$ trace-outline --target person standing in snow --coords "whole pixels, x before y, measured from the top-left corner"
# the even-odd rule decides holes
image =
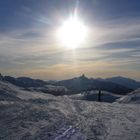
[[[98,98],[98,102],[101,102],[101,90],[99,88]]]

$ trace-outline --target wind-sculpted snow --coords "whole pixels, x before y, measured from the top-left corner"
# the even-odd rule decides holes
[[[75,100],[71,99],[67,96],[56,97],[48,94],[44,94],[39,96],[40,93],[23,91],[20,89],[7,83],[5,86],[6,91],[9,86],[9,95],[11,90],[11,94],[19,98],[16,100],[0,100],[0,140],[122,140],[120,139],[127,140],[139,140],[140,136],[140,121],[139,114],[140,116],[139,104],[135,105],[131,104],[123,104],[113,103],[115,104],[92,102],[79,100]],[[22,98],[25,94],[26,98]],[[0,88],[3,88],[2,84]],[[14,90],[11,89],[14,88]]]
[[[122,97],[123,98],[118,99],[117,102],[122,103],[127,103],[136,104],[140,104],[140,89],[138,89],[134,91],[127,95]]]
[[[40,99],[48,99],[48,97],[54,98],[53,97],[55,96],[51,95],[47,96],[47,94],[39,92],[35,92],[27,91],[19,87],[18,87],[6,82],[7,83],[3,82],[0,82],[0,93],[1,93],[0,95],[3,94],[7,95],[6,94],[6,93],[10,96],[8,97],[12,96],[14,101],[16,98],[23,100],[36,99],[42,98]],[[0,99],[1,101],[1,97]]]

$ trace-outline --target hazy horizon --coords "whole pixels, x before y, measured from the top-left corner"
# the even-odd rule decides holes
[[[8,75],[17,77],[24,76],[48,80],[61,80],[79,76],[84,73],[87,77],[91,77],[95,78],[100,77],[102,78],[118,76],[122,76],[134,79],[140,82],[140,0],[129,1],[131,0],[108,0],[102,1],[98,0],[51,0],[29,0],[20,1],[18,0],[4,0],[0,2],[0,72],[4,75]],[[56,36],[56,32],[61,26],[63,21],[66,21],[75,11],[78,17],[88,29],[88,33],[84,43],[82,43],[76,47],[64,45]],[[66,40],[64,35],[64,41]]]
[[[97,79],[101,79],[99,78],[104,79],[118,77],[126,78],[130,79],[135,80],[138,82],[140,82],[140,80],[138,79],[134,79],[134,78],[121,75],[117,75],[106,77],[100,77],[94,76],[96,77],[85,75],[84,73],[80,75],[76,75],[67,77],[63,79],[64,78],[56,79],[50,79],[46,77],[47,78],[43,77],[34,76],[22,75],[17,76],[15,75],[11,75],[9,74],[7,75],[0,73],[2,76],[10,76],[15,78],[24,77],[35,79],[41,79],[39,80],[50,81],[48,80],[53,81],[58,81],[71,79],[80,77],[84,75],[85,77],[91,79],[89,78]]]

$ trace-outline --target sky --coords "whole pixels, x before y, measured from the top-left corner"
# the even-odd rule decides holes
[[[100,77],[105,78],[103,77],[122,76],[129,77],[140,81],[140,0],[0,0],[0,73],[5,75],[20,76],[28,76],[48,80],[59,80],[74,77],[84,73],[86,76],[95,78]],[[75,9],[77,6],[77,15],[84,23],[88,27],[89,31],[85,42],[75,49],[67,49],[56,37],[56,31],[61,26],[62,22],[68,19]]]

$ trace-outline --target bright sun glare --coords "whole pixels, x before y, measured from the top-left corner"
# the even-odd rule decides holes
[[[69,19],[63,23],[61,27],[58,30],[58,34],[57,34],[59,39],[63,45],[69,48],[75,48],[82,44],[82,42],[83,44],[85,40],[87,35],[87,29],[85,25],[79,20],[76,18],[71,18]]]

